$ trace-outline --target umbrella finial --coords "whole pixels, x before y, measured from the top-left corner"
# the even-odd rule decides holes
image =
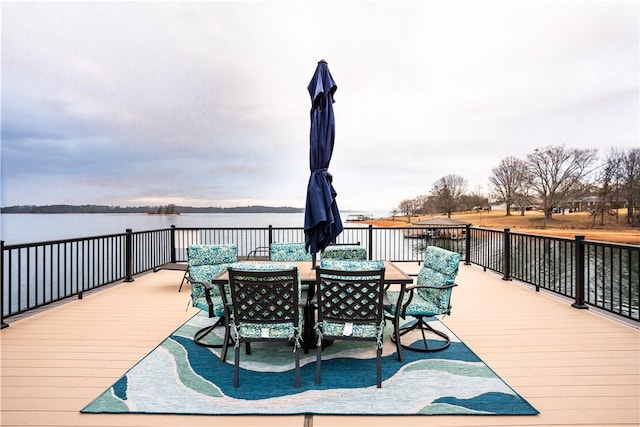
[[[324,59],[322,59],[317,62],[319,63],[325,63],[326,65],[327,61]]]

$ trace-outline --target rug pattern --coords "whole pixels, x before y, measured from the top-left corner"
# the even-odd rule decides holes
[[[535,415],[539,412],[511,388],[439,321],[434,321],[434,327],[445,331],[452,339],[451,347],[435,354],[404,351],[405,361],[401,363],[396,359],[395,346],[388,338],[384,344],[382,389],[375,387],[375,351],[369,342],[336,342],[324,350],[321,384],[315,384],[315,349],[308,354],[301,353],[302,388],[294,388],[294,359],[291,345],[252,345],[252,355],[241,352],[240,388],[232,388],[233,366],[233,348],[225,364],[219,360],[219,350],[196,346],[192,339],[194,332],[212,321],[203,314],[196,314],[131,369],[112,386],[80,411],[86,413],[131,413],[237,415],[261,414],[386,415],[442,415],[465,414],[506,415]],[[384,337],[390,337],[390,329],[386,329]],[[211,341],[221,340],[221,336],[214,336]]]

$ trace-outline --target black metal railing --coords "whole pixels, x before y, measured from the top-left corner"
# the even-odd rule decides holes
[[[81,298],[86,291],[127,278],[127,248],[131,247],[127,239],[127,233],[102,236],[16,245],[2,245],[2,256],[0,264],[0,270],[2,278],[2,290],[1,294],[3,319],[8,316],[15,315],[73,296]]]
[[[434,245],[461,253],[465,264],[476,264],[501,275],[504,280],[516,279],[534,286],[537,291],[542,289],[574,299],[573,306],[579,308],[596,307],[639,323],[640,265],[640,246],[588,241],[582,236],[569,239],[466,226],[454,227],[346,227],[335,243],[358,243],[366,247],[369,259],[384,259],[396,262],[422,262],[425,246]],[[2,325],[6,326],[4,319],[71,297],[82,298],[83,293],[119,281],[132,282],[136,275],[153,269],[165,263],[186,261],[186,247],[193,244],[236,243],[239,258],[250,257],[261,249],[264,256],[268,255],[268,248],[272,242],[304,242],[304,230],[300,228],[274,227],[256,228],[180,228],[173,226],[168,229],[135,232],[129,229],[119,234],[15,245],[1,245],[0,274],[2,285],[0,299]]]

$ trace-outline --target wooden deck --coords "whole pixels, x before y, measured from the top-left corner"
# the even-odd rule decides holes
[[[541,293],[519,283],[502,281],[500,277],[474,266],[461,266],[453,301],[453,314],[443,321],[502,378],[541,412],[538,416],[330,417],[316,415],[307,423],[316,427],[366,425],[370,427],[399,425],[408,426],[640,426],[640,330],[588,310],[573,309],[569,302]],[[12,322],[0,334],[1,354],[0,425],[5,426],[227,426],[304,426],[304,416],[227,417],[120,414],[79,414],[80,410],[180,325],[195,313],[194,308],[185,309],[189,301],[188,290],[177,293],[183,272],[162,271],[136,277],[135,282],[119,284],[85,297]],[[408,273],[417,271],[417,264],[402,265]]]

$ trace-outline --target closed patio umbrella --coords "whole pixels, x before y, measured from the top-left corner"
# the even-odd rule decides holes
[[[332,177],[328,170],[333,151],[335,135],[335,123],[333,109],[334,96],[337,86],[330,73],[326,61],[322,60],[318,62],[316,70],[308,88],[312,103],[310,115],[310,165],[311,175],[308,183],[305,214],[305,247],[313,254],[323,250],[344,230],[336,201],[336,192],[332,184]]]

